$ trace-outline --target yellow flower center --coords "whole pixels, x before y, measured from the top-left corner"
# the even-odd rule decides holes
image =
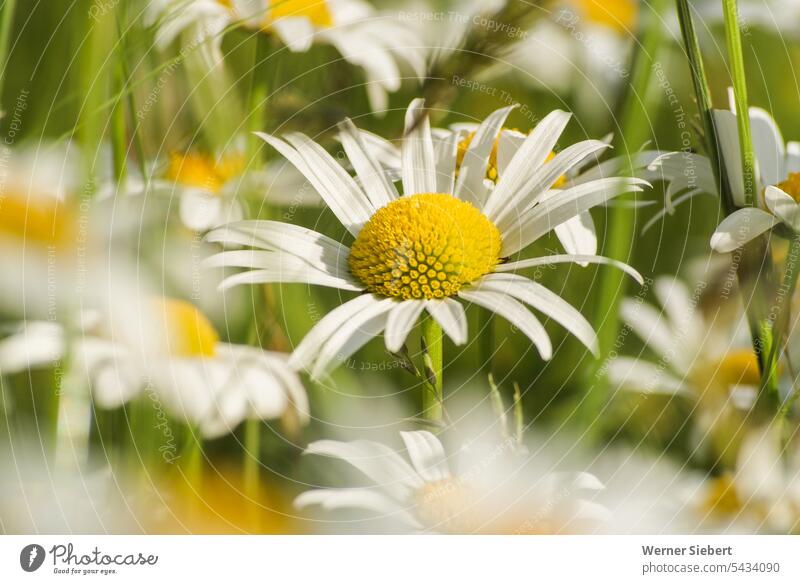
[[[15,193],[4,196],[0,196],[0,233],[4,233],[28,242],[43,245],[56,245],[67,241],[74,235],[72,212],[55,197],[31,197]]]
[[[736,489],[732,474],[726,474],[709,481],[709,488],[701,506],[701,510],[716,515],[726,516],[738,514],[742,510],[743,505]]]
[[[800,173],[789,173],[787,179],[777,185],[778,188],[782,190],[794,199],[795,201],[800,202]]]
[[[201,188],[217,195],[225,183],[242,173],[244,166],[244,159],[239,155],[226,156],[217,160],[210,156],[198,153],[189,153],[183,154],[173,153],[170,157],[170,164],[166,174],[167,178],[185,186]]]
[[[351,248],[349,262],[352,273],[372,292],[383,296],[420,299],[442,298],[456,294],[464,284],[468,284],[492,271],[499,260],[501,238],[497,227],[475,207],[448,194],[426,193],[399,198],[377,211],[362,229]]]
[[[500,137],[499,133],[491,151],[486,172],[486,178],[495,183],[499,180],[498,159],[498,152]],[[457,152],[456,174],[457,176],[467,151],[475,135],[475,132],[471,132],[459,141]],[[560,187],[566,182],[566,177],[561,175],[553,185],[556,189]],[[547,158],[547,161],[551,160],[556,154],[551,151]],[[513,131],[519,131],[514,128]]]
[[[757,358],[753,350],[743,349],[742,350],[734,351],[726,355],[719,363],[717,378],[724,383],[728,385],[742,384],[751,385],[758,385],[760,382],[760,373]]]
[[[592,23],[608,27],[620,34],[630,34],[635,28],[638,17],[639,9],[638,0],[568,0],[584,18]]]
[[[307,18],[316,28],[327,28],[333,26],[333,20],[332,15],[326,0],[267,0],[269,7],[269,12],[267,18],[267,24],[283,18]]]
[[[472,532],[480,526],[480,520],[475,511],[476,498],[472,490],[459,479],[450,478],[424,484],[415,494],[416,514],[423,524],[441,532],[464,533]]]
[[[216,345],[219,341],[219,337],[213,325],[195,306],[188,302],[182,300],[170,298],[160,298],[152,300],[156,319],[161,326],[157,332],[156,347],[174,357],[210,357],[214,355]]]

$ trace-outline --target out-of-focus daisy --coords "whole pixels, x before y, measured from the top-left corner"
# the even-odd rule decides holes
[[[552,194],[552,188],[565,173],[608,144],[591,139],[566,147],[549,161],[550,153],[571,116],[558,110],[545,117],[527,137],[492,190],[484,181],[495,138],[512,107],[493,112],[481,125],[458,167],[456,138],[435,149],[427,116],[422,115],[422,100],[414,100],[408,110],[402,152],[402,197],[351,121],[341,122],[342,142],[360,182],[353,179],[337,161],[304,134],[288,134],[285,141],[270,135],[260,134],[305,175],[355,240],[348,246],[309,229],[274,221],[244,221],[213,230],[207,239],[230,246],[249,246],[257,249],[225,251],[209,259],[208,265],[250,269],[228,277],[222,286],[271,282],[315,284],[364,293],[327,314],[308,334],[293,353],[292,362],[319,377],[334,364],[343,361],[384,329],[387,350],[399,351],[420,316],[426,310],[457,345],[467,341],[466,311],[457,298],[480,305],[510,320],[533,341],[542,357],[548,360],[553,352],[550,340],[539,319],[522,304],[529,305],[562,324],[591,350],[596,350],[596,336],[586,319],[563,299],[531,279],[512,273],[523,268],[566,262],[590,262],[612,264],[640,278],[630,267],[602,256],[567,254],[511,261],[506,259],[522,250],[560,224],[616,196],[641,189],[646,181],[618,176],[594,180]]]
[[[800,532],[800,459],[796,449],[785,449],[780,442],[782,434],[778,426],[768,426],[750,431],[744,439],[739,452],[735,470],[704,482],[691,495],[690,502],[705,524],[712,524],[718,533],[720,524],[732,531],[759,532],[793,534]]]
[[[217,157],[200,152],[179,153],[175,152],[170,155],[168,167],[165,172],[165,178],[176,186],[180,198],[179,205],[180,217],[184,225],[196,231],[206,231],[223,223],[243,219],[242,207],[236,198],[238,182],[245,168],[245,161],[243,155],[236,153]]]
[[[732,428],[734,435],[754,401],[761,380],[757,359],[750,345],[746,320],[740,316],[731,318],[725,307],[706,315],[698,306],[700,289],[693,295],[681,280],[666,276],[655,279],[653,290],[661,306],[656,308],[639,299],[623,299],[620,310],[625,323],[653,353],[653,357],[616,357],[609,363],[608,378],[622,389],[648,394],[653,393],[682,396],[694,401],[695,431],[697,441],[702,444],[715,441],[717,433]]]
[[[181,35],[186,43],[210,44],[212,57],[217,62],[222,59],[220,47],[223,31],[230,26],[243,26],[250,30],[273,34],[293,52],[305,52],[315,43],[329,44],[335,47],[347,62],[364,69],[367,80],[366,89],[373,111],[383,112],[387,105],[387,93],[398,90],[403,77],[399,67],[401,62],[410,66],[417,77],[424,78],[425,64],[422,45],[412,27],[390,15],[379,13],[368,3],[361,0],[159,0],[151,4],[149,19],[160,23],[156,41],[163,49]]]
[[[0,271],[6,276],[0,279],[0,314],[55,320],[61,316],[58,312],[66,299],[65,294],[74,289],[75,265],[77,257],[77,239],[79,235],[78,210],[76,202],[77,178],[74,170],[77,166],[76,151],[68,145],[45,143],[9,151],[0,197],[0,248],[4,249],[0,257]]]
[[[528,459],[508,461],[513,458],[511,441],[498,444],[487,452],[470,454],[464,451],[449,457],[439,439],[428,431],[400,432],[409,460],[384,444],[367,440],[346,442],[323,440],[310,444],[305,453],[343,460],[365,475],[374,484],[368,487],[330,488],[310,490],[300,495],[294,503],[299,509],[318,504],[327,510],[358,509],[373,513],[375,519],[396,522],[398,526],[409,530],[457,533],[499,533],[520,534],[581,532],[589,529],[607,517],[604,509],[587,499],[603,486],[593,475],[580,472],[533,472],[541,470]],[[459,459],[458,472],[450,470],[455,459]]]
[[[717,228],[711,239],[712,248],[720,252],[730,252],[755,238],[779,224],[784,224],[793,231],[800,231],[800,208],[797,203],[800,198],[800,142],[785,143],[777,123],[765,110],[758,108],[749,108],[753,148],[756,161],[757,176],[756,180],[757,206],[741,208],[724,219]],[[720,135],[721,148],[734,200],[737,205],[744,205],[744,184],[736,118],[736,112],[719,110],[714,112]]]
[[[232,432],[240,422],[249,418],[272,419],[295,415],[301,423],[307,422],[309,413],[306,393],[297,375],[288,367],[286,355],[247,346],[220,342],[219,335],[209,320],[190,303],[176,298],[154,299],[141,311],[129,308],[133,313],[123,324],[108,323],[104,335],[86,335],[76,343],[75,352],[79,361],[78,370],[89,376],[95,401],[101,408],[115,408],[134,398],[150,385],[173,416],[197,426],[206,437],[217,437]]]
[[[49,366],[58,361],[64,356],[66,346],[63,328],[58,323],[45,321],[24,321],[14,327],[10,334],[0,338],[0,375],[6,375],[39,367]]]
[[[635,36],[640,7],[638,0],[564,0],[553,4],[550,17],[540,18],[506,58],[524,74],[522,78],[530,83],[556,91],[572,91],[580,107],[592,111],[604,110],[609,113],[614,107],[617,91],[629,78],[629,54]]]

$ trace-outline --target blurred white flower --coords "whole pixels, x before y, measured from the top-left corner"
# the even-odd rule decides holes
[[[403,78],[399,63],[407,63],[420,80],[425,74],[425,59],[421,43],[412,27],[390,15],[380,13],[364,0],[159,0],[150,4],[149,21],[160,24],[155,41],[163,49],[181,35],[184,44],[189,43],[208,52],[210,60],[215,63],[223,60],[220,46],[223,32],[229,27],[241,26],[268,34],[274,34],[293,52],[306,52],[315,43],[329,44],[335,47],[347,62],[364,69],[367,80],[366,89],[373,111],[382,113],[387,107],[387,93],[397,91]]]
[[[0,340],[0,375],[6,375],[40,367],[49,366],[63,358],[66,349],[64,333],[62,326],[55,322],[41,321],[24,321],[17,325],[11,333]]]
[[[760,532],[784,534],[800,534],[800,457],[796,448],[782,445],[782,433],[779,426],[773,425],[754,429],[746,434],[739,452],[735,471],[703,482],[691,492],[694,509],[704,524],[717,533],[722,529],[734,532]]]
[[[582,532],[593,528],[597,523],[608,519],[605,509],[587,499],[603,486],[594,476],[581,472],[553,472],[537,466],[535,459],[515,457],[513,440],[487,446],[483,451],[475,444],[449,457],[439,439],[428,431],[400,432],[409,460],[383,444],[367,440],[347,442],[324,440],[310,444],[305,453],[341,459],[365,475],[374,484],[368,487],[332,488],[310,490],[300,495],[294,503],[299,509],[318,504],[327,510],[357,509],[372,513],[375,519],[392,522],[400,529],[456,533],[497,533],[520,534]],[[458,471],[450,470],[457,458]]]
[[[105,323],[106,335],[86,335],[75,343],[77,370],[90,378],[94,400],[100,408],[115,408],[136,397],[147,387],[152,387],[172,415],[197,426],[206,437],[217,437],[232,432],[240,422],[250,418],[272,419],[294,414],[301,423],[307,422],[309,414],[307,396],[297,374],[288,367],[286,355],[247,346],[220,342],[218,333],[208,319],[191,304],[182,300],[164,298],[152,300],[140,310],[128,305],[129,315],[118,314],[119,323],[112,319]]]
[[[302,133],[292,133],[284,140],[265,134],[259,134],[305,175],[355,240],[349,247],[306,228],[275,221],[243,221],[211,231],[206,239],[229,246],[250,246],[257,249],[225,251],[208,259],[208,266],[249,268],[226,279],[221,286],[272,282],[314,284],[365,293],[327,314],[308,334],[293,353],[292,362],[319,377],[385,330],[386,349],[398,352],[424,310],[428,312],[457,345],[467,342],[466,312],[456,298],[485,307],[511,321],[531,339],[544,359],[552,357],[551,341],[540,321],[522,303],[528,304],[563,325],[593,352],[596,348],[595,333],[580,312],[537,282],[511,272],[530,267],[566,262],[611,264],[642,280],[631,267],[602,256],[570,254],[506,261],[560,224],[622,193],[639,191],[647,182],[635,178],[607,176],[552,193],[560,177],[608,145],[602,141],[588,140],[571,145],[549,160],[551,153],[571,115],[556,110],[544,118],[518,148],[494,189],[486,186],[485,177],[496,136],[513,106],[494,111],[481,125],[458,166],[458,137],[434,145],[428,117],[422,113],[422,100],[414,100],[406,113],[406,133],[401,150],[403,196],[366,143],[368,138],[347,119],[340,124],[342,142],[359,179],[357,183],[334,158]]]
[[[624,323],[652,352],[652,356],[617,356],[608,362],[607,373],[609,381],[621,389],[646,394],[659,394],[679,396],[691,401],[694,438],[699,445],[708,448],[723,444],[733,449],[734,437],[755,401],[760,382],[759,366],[751,345],[747,324],[739,308],[717,307],[704,314],[698,305],[706,283],[701,282],[693,293],[677,278],[663,276],[656,279],[653,288],[660,306],[653,306],[638,298],[627,298],[622,301],[620,311]],[[714,456],[721,455],[717,447]],[[719,440],[720,433],[724,433],[724,439]]]

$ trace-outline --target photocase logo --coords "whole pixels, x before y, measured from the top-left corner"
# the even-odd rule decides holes
[[[33,572],[40,568],[45,559],[45,551],[43,547],[37,544],[30,544],[23,548],[20,553],[20,564],[23,570],[27,572]]]

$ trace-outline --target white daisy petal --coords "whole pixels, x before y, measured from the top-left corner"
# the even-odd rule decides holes
[[[425,306],[425,301],[420,301],[410,300],[398,303],[392,308],[387,320],[385,335],[385,344],[388,351],[397,353],[400,350],[405,342],[408,335],[411,331],[416,323]]]
[[[748,207],[738,210],[724,219],[716,229],[711,238],[710,244],[713,249],[721,253],[730,252],[742,246],[778,224],[779,220],[769,213],[760,209]]]
[[[487,216],[494,221],[501,232],[513,225],[519,220],[519,215],[543,198],[542,196],[560,177],[565,175],[570,169],[591,154],[608,147],[605,142],[594,140],[588,140],[569,146],[559,153],[550,161],[544,164],[529,176],[528,180],[524,184],[512,197],[502,203],[495,212]]]
[[[649,304],[629,298],[624,298],[620,304],[620,316],[627,326],[650,348],[666,361],[672,362],[677,356],[677,349],[673,332],[664,316]]]
[[[405,196],[422,193],[435,193],[437,183],[435,159],[429,118],[423,111],[424,100],[418,98],[412,101],[407,110],[405,118],[405,131],[402,146],[403,191]]]
[[[594,223],[590,213],[587,211],[567,220],[556,227],[554,231],[559,240],[567,253],[585,255],[595,255],[597,252],[597,237]]]
[[[552,344],[544,328],[537,318],[519,302],[507,294],[473,289],[459,291],[459,297],[479,305],[500,315],[522,331],[533,343],[543,360],[549,360],[552,356]]]
[[[680,394],[689,396],[693,395],[681,380],[674,376],[666,369],[642,360],[625,357],[618,357],[608,362],[607,374],[609,381],[621,389],[649,394],[653,393],[660,394],[675,395]]]
[[[308,18],[302,17],[284,17],[270,22],[270,25],[281,40],[288,47],[290,51],[297,53],[303,53],[308,51],[313,43],[315,30],[313,24]]]
[[[765,199],[768,209],[778,218],[786,224],[796,230],[800,228],[800,205],[789,195],[778,187],[772,186],[767,186],[765,193]]]
[[[417,473],[427,482],[434,482],[446,479],[451,475],[444,449],[440,441],[431,433],[427,431],[416,431],[412,432],[399,432],[408,450],[409,458]]]
[[[644,279],[639,272],[629,265],[623,262],[602,256],[581,255],[567,254],[556,254],[548,256],[533,258],[500,264],[494,268],[496,272],[511,272],[522,269],[533,267],[548,265],[553,265],[559,263],[576,263],[580,265],[595,264],[601,264],[610,265],[619,269],[629,275],[641,285],[644,285]]]
[[[511,161],[526,139],[526,135],[520,132],[508,129],[504,129],[500,133],[497,150],[497,166],[498,176],[503,176],[506,172]]]
[[[25,322],[20,330],[9,336],[0,340],[0,374],[10,374],[38,367],[51,365],[63,357],[66,347],[63,330],[60,325],[52,322],[34,321]]]
[[[353,165],[362,185],[374,208],[378,209],[390,203],[399,196],[394,185],[387,177],[380,164],[363,142],[360,133],[349,118],[339,124],[340,134],[340,139],[350,161]]]
[[[638,192],[649,183],[641,179],[626,177],[617,177],[597,180],[575,186],[563,191],[557,196],[550,196],[524,213],[501,231],[503,238],[502,256],[508,256],[522,249],[550,231],[559,224],[615,197],[632,192]]]
[[[738,126],[735,113],[725,110],[712,110],[715,126],[718,136],[721,154],[725,164],[725,168],[734,203],[740,206],[745,205],[744,180],[738,134]]]
[[[286,142],[268,134],[256,131],[256,134],[276,149],[297,168],[319,193],[331,210],[343,225],[352,235],[357,236],[361,228],[369,219],[374,210],[366,197],[360,190],[355,182],[330,156],[319,147],[315,148],[310,146],[296,134],[293,135],[294,142],[302,145],[303,150],[302,154]]]
[[[462,135],[458,132],[452,132],[442,139],[435,141],[434,146],[436,161],[437,187],[436,192],[443,193],[452,193],[454,189],[456,162],[457,164],[458,144]]]
[[[518,105],[512,105],[495,111],[482,122],[476,131],[464,155],[459,171],[454,193],[457,198],[471,203],[480,209],[485,204],[488,191],[484,181],[490,156],[505,121],[511,112]]]
[[[422,525],[397,502],[375,490],[353,488],[351,489],[320,489],[307,491],[298,496],[294,502],[294,506],[300,509],[319,504],[325,510],[350,509],[362,509],[386,515],[391,515],[414,529],[421,529]]]
[[[467,342],[467,321],[465,312],[463,306],[457,301],[451,298],[445,298],[438,300],[426,300],[425,307],[427,311],[439,324],[447,336],[457,345],[461,345]]]
[[[333,267],[322,268],[311,265],[296,257],[278,252],[251,250],[237,250],[219,253],[204,261],[205,267],[229,267],[252,268],[252,270],[235,274],[224,278],[219,285],[219,290],[226,290],[235,286],[260,283],[276,283],[287,284],[296,283],[317,285],[352,291],[360,291],[364,288],[352,280],[348,273]]]
[[[328,440],[320,440],[308,445],[305,454],[314,454],[343,460],[351,465],[361,472],[374,482],[376,486],[383,490],[398,501],[403,501],[415,490],[423,485],[423,481],[416,471],[398,454],[390,448],[374,441],[362,440],[347,442]]]
[[[785,167],[785,149],[783,137],[775,121],[770,114],[761,108],[751,107],[749,111],[750,115],[751,135],[753,149],[758,165],[759,174],[764,184],[776,184],[785,179],[787,173]]]
[[[490,217],[516,195],[530,176],[534,172],[545,162],[571,117],[569,113],[557,110],[552,112],[539,122],[520,147],[500,178],[497,185],[489,197],[483,209],[484,213]]]
[[[800,142],[789,141],[786,145],[786,151],[785,170],[787,175],[790,173],[796,173],[800,172]]]
[[[679,331],[693,330],[699,324],[695,308],[697,302],[692,297],[686,285],[676,277],[663,276],[656,279],[654,287],[655,294],[667,314],[672,330]]]
[[[538,310],[553,319],[564,327],[584,344],[596,356],[599,351],[597,337],[591,325],[580,312],[555,293],[538,283],[521,276],[513,274],[490,274],[481,279],[475,286],[475,290],[486,290],[510,295]]]
[[[222,199],[213,193],[199,189],[187,189],[180,195],[179,212],[182,223],[191,230],[202,232],[217,226],[223,221],[222,212]]]
[[[353,316],[332,333],[314,360],[314,366],[311,372],[312,378],[318,379],[333,366],[343,362],[369,341],[384,331],[388,315],[395,303],[393,299],[386,298],[377,301]]]
[[[380,301],[374,295],[364,294],[344,303],[330,312],[323,318],[306,334],[301,342],[294,350],[289,361],[289,366],[295,369],[306,369],[310,367],[319,352],[331,335],[355,315]]]

